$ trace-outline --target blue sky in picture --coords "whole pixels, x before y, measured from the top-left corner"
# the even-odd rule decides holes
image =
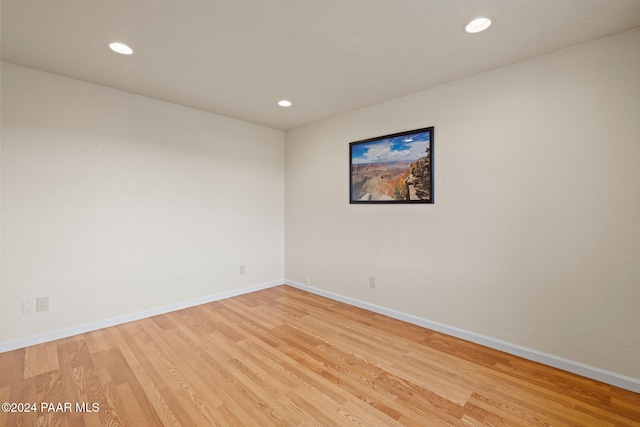
[[[430,146],[430,132],[419,132],[419,133],[403,135],[401,136],[352,145],[352,164],[384,163],[402,161],[414,161],[426,155],[426,151]]]

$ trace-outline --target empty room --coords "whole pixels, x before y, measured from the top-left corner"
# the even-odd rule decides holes
[[[640,426],[640,1],[636,0],[201,0],[1,0],[0,141],[0,426]]]

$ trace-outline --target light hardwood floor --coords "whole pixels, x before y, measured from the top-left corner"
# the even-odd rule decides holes
[[[0,413],[0,426],[317,426],[416,426],[447,425],[640,426],[640,395],[331,300],[286,286],[277,287],[27,348],[0,354],[0,402],[36,403],[36,413]]]

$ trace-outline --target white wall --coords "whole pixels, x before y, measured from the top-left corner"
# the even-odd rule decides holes
[[[640,379],[640,86],[640,30],[635,30],[444,85],[421,93],[289,131],[286,135],[286,278],[300,284],[308,277],[314,287],[623,375]],[[433,125],[435,129],[435,205],[349,205],[348,142]],[[376,276],[377,289],[368,288],[369,275]]]
[[[2,63],[2,169],[2,267],[0,287],[0,343],[233,290],[284,279],[284,132],[21,67]],[[22,315],[22,299],[50,296],[50,311]],[[247,275],[239,275],[239,265],[247,264]]]

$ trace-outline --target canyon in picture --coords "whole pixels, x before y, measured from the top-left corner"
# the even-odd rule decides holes
[[[431,140],[432,130],[431,128],[414,133],[402,134],[397,136],[393,135],[376,140],[351,144],[351,202],[365,202],[369,201],[390,202],[394,201],[403,202],[432,202],[432,171]]]

